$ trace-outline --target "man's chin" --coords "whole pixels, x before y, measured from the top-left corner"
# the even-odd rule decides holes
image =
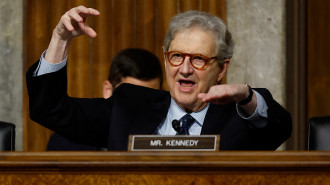
[[[183,94],[181,93],[178,97],[177,95],[176,101],[179,106],[184,107],[191,107],[195,104],[197,100],[197,96],[196,95],[188,94]]]

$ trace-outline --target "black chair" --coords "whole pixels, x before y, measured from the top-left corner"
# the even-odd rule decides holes
[[[308,139],[308,150],[322,150],[326,151],[329,150],[330,152],[330,116],[323,116],[321,117],[316,117],[310,118],[309,122]]]
[[[15,125],[11,123],[3,122],[0,121],[0,151],[14,151],[15,149]]]

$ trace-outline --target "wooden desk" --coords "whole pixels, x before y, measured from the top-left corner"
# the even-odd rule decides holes
[[[82,184],[152,184],[156,185],[169,184],[176,184],[180,185],[187,184],[200,184],[204,185],[213,184],[222,184],[226,185],[237,184],[251,185],[252,184],[286,184],[290,185],[301,184],[311,185],[316,184],[330,184],[330,152],[240,152],[235,152],[44,152],[40,153],[14,152],[4,152],[0,153],[0,184],[12,185],[17,184],[43,184],[48,185],[59,184],[63,185]]]

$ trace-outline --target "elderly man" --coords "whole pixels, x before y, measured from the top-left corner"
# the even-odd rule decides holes
[[[80,6],[72,9],[65,13],[54,30],[48,49],[42,56],[40,61],[31,67],[27,75],[28,90],[30,98],[30,115],[33,120],[77,142],[105,147],[109,150],[127,150],[129,134],[156,134],[165,135],[186,134],[196,135],[205,134],[221,134],[220,150],[274,150],[290,136],[292,123],[290,114],[274,100],[267,89],[253,89],[249,86],[244,84],[219,84],[228,68],[230,59],[232,57],[234,44],[229,31],[220,19],[203,12],[191,11],[176,15],[171,21],[168,32],[164,40],[164,62],[169,92],[126,84],[120,85],[109,99],[80,99],[68,97],[66,86],[66,59],[71,40],[75,37],[85,34],[93,38],[97,33],[86,24],[86,19],[90,16],[100,15],[97,10]],[[181,130],[177,131],[172,128],[172,120],[180,120]]]

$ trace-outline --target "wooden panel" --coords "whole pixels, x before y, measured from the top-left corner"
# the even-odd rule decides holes
[[[307,38],[306,33],[307,32],[306,7],[307,2],[304,0],[299,1],[286,1],[285,5],[286,9],[285,11],[286,17],[286,65],[286,108],[291,114],[293,122],[291,137],[286,141],[286,148],[290,150],[305,150],[307,145],[306,143],[307,139],[307,111],[306,104],[307,98],[306,94],[307,78],[306,70],[307,66],[307,46],[306,42]]]
[[[102,82],[107,79],[112,58],[114,57],[117,52],[128,47],[143,48],[155,53],[163,63],[163,40],[168,28],[169,21],[174,15],[182,11],[193,9],[204,10],[225,18],[225,0],[168,0],[164,1],[150,0],[111,0],[107,1],[89,0],[79,0],[75,1],[57,0],[46,1],[40,0],[25,0],[25,13],[24,56],[25,73],[29,66],[40,58],[41,53],[47,48],[53,30],[57,24],[61,16],[70,9],[78,5],[97,8],[101,13],[99,17],[88,18],[88,23],[94,28],[98,35],[95,39],[91,39],[86,36],[79,37],[74,39],[69,50],[68,71],[68,94],[75,97],[102,97]],[[29,120],[27,91],[24,91],[24,151],[44,151],[51,132],[35,123]],[[162,89],[168,89],[165,82]],[[162,63],[163,70],[164,72],[164,66]]]
[[[311,173],[291,173],[286,171],[282,173],[278,172],[275,173],[269,172],[264,173],[259,171],[254,171],[245,173],[229,172],[222,172],[218,173],[212,172],[190,172],[192,171],[185,172],[181,171],[176,173],[170,172],[153,172],[153,171],[146,173],[126,171],[112,172],[106,172],[82,174],[79,172],[73,172],[53,171],[55,172],[42,173],[37,175],[33,172],[27,172],[14,174],[12,173],[5,173],[0,175],[0,182],[11,184],[36,184],[59,185],[92,185],[96,184],[109,185],[136,184],[168,185],[188,185],[192,184],[203,185],[229,185],[233,184],[238,185],[253,185],[257,184],[278,185],[288,184],[311,185],[329,185],[329,177],[327,172]]]
[[[95,39],[91,40],[92,46],[91,50],[93,54],[91,62],[92,66],[92,75],[91,73],[92,87],[93,87],[91,91],[92,97],[102,97],[102,85],[104,81],[108,79],[109,70],[113,57],[121,50],[130,47],[134,47],[134,19],[134,1],[130,0],[118,1],[114,0],[112,1],[93,1],[93,7],[100,11],[102,15],[93,18],[93,27],[98,34],[98,35]]]
[[[61,17],[65,12],[69,10],[70,5],[68,5],[68,1],[62,0],[52,0],[50,1],[49,1],[48,5],[47,5],[49,13],[49,14],[53,16],[49,16],[48,19],[49,23],[48,25],[48,29],[49,33],[48,33],[50,37],[48,38],[49,40],[51,39],[51,35],[53,30],[57,25]],[[47,45],[48,47],[48,42]]]
[[[330,67],[330,57],[329,53],[330,49],[330,39],[329,35],[330,31],[330,26],[329,22],[330,16],[330,1],[325,0],[321,0],[317,1],[308,0],[307,7],[307,17],[308,15],[307,24],[308,28],[307,33],[308,41],[308,65],[307,69],[308,81],[308,118],[315,116],[330,115],[330,75],[329,71]]]
[[[73,39],[69,52],[67,67],[68,71],[68,95],[76,97],[84,97],[86,98],[91,97],[90,89],[91,91],[91,80],[90,75],[91,71],[90,54],[90,38],[87,36],[83,36]],[[83,5],[90,8],[89,0],[77,0],[75,1],[68,1],[67,7],[63,7],[66,11],[70,9],[79,5]],[[90,19],[87,19],[89,25],[90,23]]]
[[[157,55],[162,63],[162,69],[164,77],[164,79],[166,79],[164,64],[164,57],[163,52],[164,38],[168,30],[168,26],[170,21],[172,17],[178,13],[177,9],[178,1],[179,0],[168,0],[166,1],[156,1],[156,7],[157,13],[156,22],[157,20],[156,29],[156,39],[155,39],[157,42],[155,54]],[[167,84],[165,80],[162,89],[163,89],[167,90],[168,88]]]
[[[133,33],[134,19],[133,15],[134,9],[134,1],[132,0],[122,0],[120,1],[114,1],[113,17],[115,18],[114,21],[114,25],[113,25],[115,29],[114,32],[114,38],[113,40],[114,44],[114,48],[112,48],[117,54],[119,51],[128,47],[132,47],[133,45]]]
[[[103,82],[108,79],[109,69],[110,69],[111,61],[115,54],[115,51],[111,48],[114,48],[115,44],[114,31],[114,26],[115,28],[114,21],[115,17],[111,10],[115,9],[112,6],[114,0],[108,1],[94,1],[93,4],[94,8],[100,11],[101,15],[97,17],[92,18],[93,22],[92,26],[97,33],[98,34],[96,38],[92,39],[92,97],[103,97],[102,86]]]
[[[201,184],[205,185],[216,184],[240,184],[244,185],[261,184],[273,184],[277,185],[288,184],[311,185],[321,184],[325,185],[330,184],[330,152],[241,152],[200,152],[196,153],[190,152],[96,152],[46,152],[42,153],[6,152],[0,153],[0,184],[59,184],[63,185],[70,184],[160,184]]]
[[[30,0],[25,4],[24,29],[24,66],[24,77],[25,79],[25,74],[30,66],[40,58],[42,52],[47,48],[50,36],[51,36],[52,32],[49,28],[48,24],[49,20],[47,16],[45,16],[48,12],[48,5],[47,1],[34,0]],[[23,127],[24,131],[23,148],[24,150],[35,149],[40,151],[44,150],[44,147],[47,142],[45,138],[47,138],[49,134],[47,130],[42,126],[30,120],[29,117],[28,97],[26,89],[24,87],[23,104]],[[26,88],[26,83],[23,84]]]
[[[201,8],[200,5],[200,0],[180,0],[180,2],[179,7],[181,12],[184,12],[190,10],[199,10]]]
[[[209,0],[209,11],[210,13],[218,16],[225,22],[226,22],[226,4],[225,0]]]
[[[149,51],[154,53],[157,44],[155,41],[157,29],[156,31],[156,19],[155,1],[153,0],[136,0],[136,12],[135,16],[136,22],[135,24],[134,47],[141,48],[143,48]]]

